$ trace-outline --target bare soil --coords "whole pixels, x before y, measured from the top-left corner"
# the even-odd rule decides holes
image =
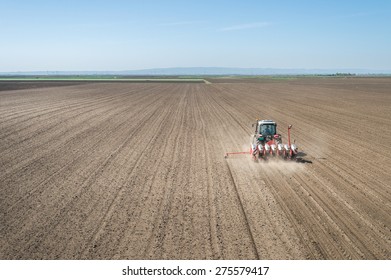
[[[6,91],[13,90],[26,89],[39,88],[54,87],[67,86],[84,84],[88,82],[73,82],[65,81],[67,82],[51,81],[45,81],[47,82],[37,81],[30,82],[22,81],[1,81],[0,79],[0,91]]]
[[[238,81],[207,84],[93,83],[59,87],[0,90],[0,259],[391,259],[391,78],[308,79],[249,82]],[[286,126],[293,124],[292,134],[303,156],[313,164],[278,161],[255,163],[246,154],[224,159],[224,152],[248,150],[252,124],[256,118],[272,119],[278,122],[278,129],[286,141]]]

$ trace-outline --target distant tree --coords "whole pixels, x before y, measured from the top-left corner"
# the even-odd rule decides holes
[[[334,76],[356,76],[356,74],[354,73],[342,73],[338,72],[334,74],[331,75]]]

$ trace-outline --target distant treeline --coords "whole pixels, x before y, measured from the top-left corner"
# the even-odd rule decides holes
[[[329,75],[332,76],[356,76],[356,74],[354,73],[338,73],[338,72],[334,74]]]

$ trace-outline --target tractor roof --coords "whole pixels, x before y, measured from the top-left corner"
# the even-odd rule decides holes
[[[259,120],[258,123],[259,125],[264,124],[272,124],[276,125],[276,122],[272,120]]]

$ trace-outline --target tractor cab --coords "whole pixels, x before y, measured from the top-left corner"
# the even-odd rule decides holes
[[[266,136],[269,135],[275,135],[276,133],[276,123],[271,121],[260,121],[258,127],[258,133]]]
[[[280,141],[280,135],[277,134],[276,126],[277,126],[276,122],[275,122],[271,120],[258,120],[256,124],[255,123],[256,128],[255,129],[254,142],[261,142],[263,143],[268,142],[274,139],[278,141],[279,139]]]
[[[265,136],[270,135],[274,135],[277,133],[276,129],[277,123],[271,120],[260,120],[256,122],[258,123],[257,124],[255,133],[257,134],[261,134]]]

